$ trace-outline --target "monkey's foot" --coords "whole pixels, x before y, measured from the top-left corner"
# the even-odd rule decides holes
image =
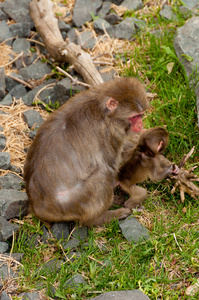
[[[180,195],[182,203],[184,202],[185,198],[185,193],[187,193],[193,198],[197,200],[197,199],[199,196],[199,187],[192,182],[199,182],[199,178],[195,173],[194,175],[193,170],[197,167],[193,167],[192,169],[186,170],[182,168],[179,169],[179,173],[176,175],[172,175],[169,177],[173,180],[177,180],[176,181],[171,191],[171,195],[172,194],[179,188],[180,192]]]

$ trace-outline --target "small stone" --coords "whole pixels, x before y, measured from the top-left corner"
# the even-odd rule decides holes
[[[123,234],[127,240],[132,242],[137,243],[147,240],[150,238],[149,234],[147,230],[143,225],[139,223],[135,217],[134,217],[131,216],[124,220],[125,221],[120,222],[119,226],[121,229]]]
[[[0,212],[1,216],[8,220],[12,218],[19,217],[17,218],[22,217],[26,215],[28,210],[28,197],[26,193],[21,191],[13,190],[2,189],[0,193]]]
[[[38,128],[43,124],[44,120],[41,116],[39,112],[33,109],[30,109],[30,110],[23,112],[23,118],[26,124],[27,124],[29,128],[33,128],[33,127],[35,128],[33,129]]]
[[[14,174],[7,174],[5,175],[0,177],[0,189],[12,189],[19,190],[21,189],[21,185],[22,179],[18,176]]]
[[[6,148],[6,137],[2,134],[0,134],[0,151],[1,151]]]
[[[0,169],[6,170],[9,169],[10,165],[10,153],[6,152],[0,152]]]
[[[7,241],[9,238],[13,236],[13,232],[16,232],[18,229],[18,225],[15,225],[8,222],[4,217],[0,216],[0,241],[3,242]]]

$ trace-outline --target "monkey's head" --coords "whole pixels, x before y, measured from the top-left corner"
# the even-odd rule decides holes
[[[98,91],[102,96],[106,96],[105,104],[108,111],[118,119],[127,120],[132,131],[137,133],[141,131],[143,127],[142,118],[144,113],[149,106],[149,102],[148,102],[145,89],[141,82],[138,79],[134,78],[121,77],[105,83],[98,87]]]
[[[146,153],[150,156],[152,156],[158,153],[162,153],[166,147],[168,143],[168,139],[169,135],[167,131],[164,128],[160,127],[154,127],[156,128],[151,128],[144,131],[141,135],[139,141],[139,145],[141,150]]]

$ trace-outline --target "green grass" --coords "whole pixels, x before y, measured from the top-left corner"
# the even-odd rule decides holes
[[[52,238],[47,244],[41,243],[30,246],[27,242],[27,235],[34,235],[42,232],[42,224],[36,220],[24,221],[14,245],[13,252],[24,252],[25,256],[22,262],[23,268],[19,282],[20,291],[28,291],[34,289],[41,289],[50,296],[54,285],[58,299],[88,299],[107,291],[140,289],[152,299],[191,299],[195,300],[199,299],[199,292],[191,297],[185,295],[186,287],[194,283],[199,275],[198,269],[199,265],[199,216],[198,201],[186,194],[185,203],[181,203],[179,191],[171,194],[172,184],[166,180],[160,183],[153,183],[148,181],[143,184],[149,191],[149,196],[145,204],[145,210],[140,213],[136,213],[136,217],[144,226],[150,230],[151,239],[144,243],[135,245],[125,240],[120,231],[118,222],[114,222],[108,225],[97,228],[90,229],[86,247],[80,245],[75,251],[81,255],[76,255],[74,261],[64,263],[59,272],[46,273],[41,267],[45,261],[53,258],[64,259],[65,255],[62,250],[58,241]],[[151,102],[151,107],[145,120],[146,127],[161,126],[166,127],[170,134],[170,141],[165,154],[169,159],[178,163],[184,154],[188,153],[195,144],[197,150],[199,145],[196,109],[196,100],[194,91],[190,89],[184,69],[174,53],[173,41],[177,26],[182,26],[185,21],[178,12],[178,7],[174,7],[180,18],[175,22],[170,22],[162,19],[158,14],[159,8],[157,7],[143,15],[141,11],[133,15],[144,19],[147,23],[146,30],[141,32],[136,38],[136,45],[134,53],[126,53],[126,58],[131,60],[131,66],[123,69],[122,76],[135,76],[141,79],[149,92],[157,95]],[[80,285],[77,290],[66,287],[65,282],[74,274],[81,274],[86,282],[86,286]],[[195,152],[187,163],[187,168],[199,164],[198,152]],[[162,33],[161,39],[150,33],[151,29],[161,29]],[[172,71],[168,73],[168,68],[173,63]],[[177,1],[169,1],[174,5]]]

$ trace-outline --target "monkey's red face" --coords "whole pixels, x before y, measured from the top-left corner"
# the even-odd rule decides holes
[[[143,128],[143,124],[142,119],[143,113],[141,114],[133,114],[129,119],[131,123],[131,130],[136,133],[142,132],[141,131]]]

